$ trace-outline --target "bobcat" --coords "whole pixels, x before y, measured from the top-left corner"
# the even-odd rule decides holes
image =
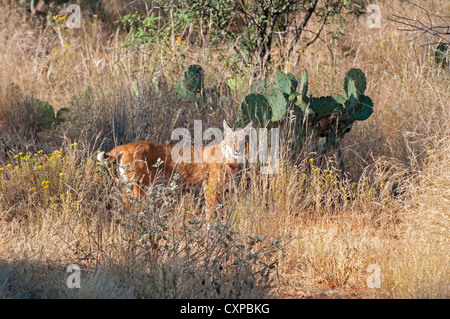
[[[234,186],[234,178],[238,170],[240,163],[247,152],[245,135],[250,135],[252,123],[248,124],[245,128],[233,132],[224,119],[224,137],[221,143],[213,146],[201,147],[189,146],[191,163],[180,160],[174,161],[171,156],[174,145],[159,144],[148,141],[141,141],[119,146],[107,153],[101,151],[97,157],[98,161],[104,162],[108,159],[118,161],[121,178],[125,181],[133,183],[133,196],[142,199],[144,195],[144,186],[148,186],[155,179],[167,181],[177,173],[181,177],[177,183],[181,188],[198,190],[203,189],[207,211],[215,215],[217,214],[217,205],[221,204],[222,197]],[[128,200],[125,194],[124,199],[124,206],[128,208]],[[194,162],[194,158],[200,158],[199,163]]]

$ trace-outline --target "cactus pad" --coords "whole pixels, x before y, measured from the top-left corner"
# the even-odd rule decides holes
[[[354,111],[354,112],[353,116],[355,120],[362,121],[368,119],[373,112],[373,103],[371,99],[367,96],[363,95],[364,96],[361,96]]]
[[[268,100],[264,95],[260,94],[250,94],[244,98],[244,100],[241,105],[242,116],[243,120],[243,125],[247,125],[251,121],[253,121],[256,127],[264,127],[271,118],[271,113]]]
[[[288,96],[295,92],[295,91],[297,87],[298,83],[295,77],[295,76],[290,73],[288,73],[278,72],[275,77],[274,82],[274,88],[278,89],[280,91]]]
[[[202,90],[204,86],[203,72],[202,68],[198,65],[191,65],[185,73],[183,79],[183,86],[189,91],[195,93],[200,93]]]
[[[348,84],[350,80],[353,80],[358,95],[363,95],[366,89],[366,78],[362,70],[353,68],[346,73],[344,80],[344,90],[346,93],[346,97],[349,98]]]
[[[305,98],[307,94],[309,82],[308,79],[308,75],[306,70],[303,70],[301,75],[301,79],[300,88],[301,92],[300,92],[302,97]]]
[[[48,103],[38,100],[37,101],[36,106],[36,110],[43,127],[47,129],[51,128],[52,125],[55,120],[55,113],[53,107]]]
[[[322,118],[334,114],[335,110],[339,108],[339,104],[330,96],[322,96],[324,97],[312,98],[310,101],[309,109],[313,112],[314,116],[314,121],[316,122]]]
[[[271,108],[272,114],[272,121],[275,122],[279,121],[283,118],[286,113],[287,107],[287,102],[283,94],[280,90],[276,89],[273,89],[270,95],[269,95],[267,99]]]
[[[175,95],[178,99],[186,101],[194,102],[196,94],[195,93],[191,91],[186,89],[183,83],[182,79],[180,79],[175,83],[174,88]]]

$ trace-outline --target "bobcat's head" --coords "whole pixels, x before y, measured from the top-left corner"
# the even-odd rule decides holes
[[[243,129],[238,130],[234,131],[230,128],[225,120],[223,121],[224,131],[224,136],[222,144],[222,153],[225,158],[227,162],[235,162],[242,163],[244,160],[247,153],[246,140],[250,136],[252,127],[252,121]]]

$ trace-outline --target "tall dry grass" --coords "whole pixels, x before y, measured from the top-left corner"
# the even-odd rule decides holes
[[[336,156],[320,157],[309,144],[292,146],[292,135],[283,134],[279,172],[274,175],[260,175],[257,166],[244,167],[239,184],[223,208],[224,220],[217,237],[210,237],[205,230],[201,194],[181,194],[167,185],[150,188],[138,214],[123,213],[120,199],[126,186],[115,180],[115,166],[110,169],[95,164],[96,150],[141,139],[167,142],[174,127],[193,128],[193,120],[202,118],[204,127],[219,127],[223,119],[234,121],[242,95],[252,86],[250,77],[241,93],[228,93],[224,84],[231,71],[204,48],[183,47],[185,59],[169,48],[158,60],[120,48],[126,34],[110,27],[120,0],[97,16],[86,14],[80,30],[55,29],[57,19],[48,26],[32,25],[20,8],[7,5],[0,15],[0,127],[2,136],[0,162],[0,296],[7,298],[84,298],[107,297],[116,298],[313,297],[448,298],[449,200],[449,71],[436,66],[427,51],[414,42],[393,23],[383,19],[381,29],[368,29],[363,18],[347,25],[348,34],[329,50],[319,41],[298,58],[298,63],[284,67],[297,76],[304,67],[308,70],[313,95],[340,93],[345,72],[353,66],[363,69],[368,79],[367,95],[375,102],[374,113],[368,121],[357,123],[341,143],[344,167],[339,172]],[[220,101],[209,113],[198,111],[189,104],[175,99],[171,87],[187,65],[197,62],[204,67],[208,86],[218,85],[224,92]],[[40,130],[33,114],[33,99],[47,101],[56,108],[70,107],[70,121],[50,130]],[[65,267],[74,263],[82,266],[82,289],[67,289]],[[368,265],[379,266],[382,288],[368,288]],[[405,10],[405,4],[396,2],[379,3],[383,14]],[[430,11],[449,12],[446,1],[436,1]],[[152,83],[153,76],[166,79],[158,91]],[[420,12],[411,8],[411,17],[419,17]],[[242,65],[243,75],[252,73]]]

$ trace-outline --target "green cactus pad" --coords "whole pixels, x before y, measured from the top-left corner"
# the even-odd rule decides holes
[[[251,121],[253,121],[256,127],[264,127],[271,118],[271,113],[268,101],[264,95],[260,94],[250,94],[244,98],[244,100],[241,105],[242,117],[244,123],[241,124],[246,125]]]
[[[358,99],[358,92],[354,81],[353,80],[349,80],[347,86],[347,90],[346,92],[348,100],[346,102],[345,107],[349,110],[353,110],[356,106]]]
[[[343,106],[344,106],[346,101],[345,98],[338,94],[334,94],[330,96],[339,104]]]
[[[53,107],[49,104],[45,102],[38,100],[37,101],[36,106],[36,110],[38,114],[43,127],[47,129],[51,128],[51,127],[55,120],[55,113]]]
[[[354,112],[353,116],[354,120],[363,121],[369,118],[370,116],[373,112],[373,103],[371,99],[367,96],[364,95],[360,97]]]
[[[350,80],[353,80],[357,91],[358,95],[363,95],[366,89],[366,78],[363,71],[359,69],[351,68],[346,74],[344,80],[344,90],[346,94],[346,97],[349,98],[348,84]]]
[[[294,94],[289,95],[288,100],[293,103],[296,103],[298,98],[300,97],[300,93],[296,92],[292,93]]]
[[[175,96],[179,99],[181,100],[193,102],[196,100],[196,95],[195,93],[191,91],[186,89],[181,78],[175,83],[174,88]]]
[[[325,97],[312,98],[310,101],[309,109],[311,110],[314,115],[314,121],[317,121],[324,117],[332,115],[337,110],[339,110],[339,104],[330,96],[323,96]]]
[[[278,72],[275,77],[274,82],[274,88],[278,89],[279,90],[283,93],[289,96],[290,95],[295,92],[295,91],[297,87],[298,83],[294,75],[290,73],[288,73]]]
[[[280,90],[276,89],[273,89],[270,95],[269,95],[267,99],[270,105],[272,113],[272,121],[275,122],[279,121],[283,118],[286,113],[287,107],[287,102],[283,94]]]
[[[301,92],[300,92],[303,98],[306,97],[308,89],[309,82],[308,79],[308,75],[306,70],[303,70],[301,75],[301,79],[300,88]]]
[[[185,73],[183,79],[183,86],[189,91],[195,93],[200,93],[202,90],[204,86],[203,72],[202,68],[198,65],[191,65]]]
[[[292,100],[292,102],[304,113],[306,113],[306,111],[310,102],[310,98],[307,96],[303,97],[300,93],[296,92],[292,95],[291,94]]]
[[[334,111],[333,110],[333,114],[337,115],[341,118],[346,118],[346,114],[348,113],[345,106],[346,101],[345,98],[340,95],[336,94],[332,94],[331,97],[336,103],[336,107]]]

